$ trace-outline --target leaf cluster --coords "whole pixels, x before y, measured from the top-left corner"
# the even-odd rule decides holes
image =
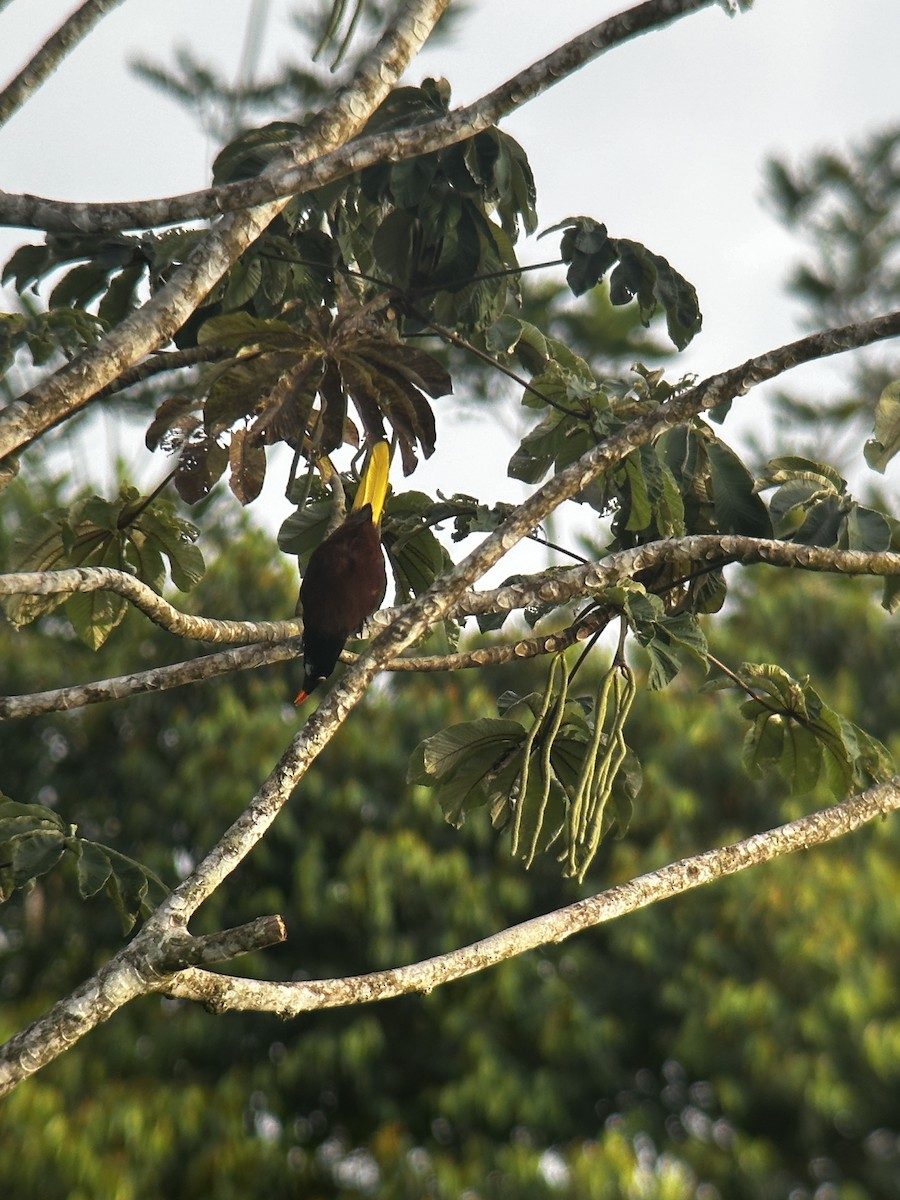
[[[85,900],[104,891],[113,903],[121,919],[124,933],[129,933],[139,916],[149,915],[168,890],[152,871],[113,848],[78,836],[74,825],[68,825],[56,811],[40,804],[22,804],[0,794],[0,902],[5,902],[16,889],[29,889],[39,878],[55,867],[66,854],[74,861],[79,895]]]
[[[45,365],[57,355],[71,358],[97,339],[104,329],[104,324],[99,318],[80,309],[58,308],[40,312],[28,304],[27,311],[20,313],[0,313],[0,375],[5,375],[11,368],[19,351],[26,348],[35,366]]]
[[[487,805],[493,827],[510,832],[510,852],[531,867],[537,855],[564,841],[559,857],[566,873],[582,879],[595,856],[602,837],[612,829],[625,833],[641,780],[640,764],[624,741],[623,730],[636,691],[633,676],[626,666],[615,663],[602,679],[594,697],[569,698],[569,672],[562,655],[554,660],[544,693],[504,694],[497,705],[501,715],[521,706],[531,713],[530,727],[505,715],[453,725],[422,741],[409,759],[408,782],[431,788],[448,822],[460,828],[471,810]]]
[[[109,567],[128,572],[160,593],[167,577],[182,591],[189,591],[202,576],[205,568],[202,553],[195,543],[200,530],[177,514],[172,503],[157,499],[148,502],[132,485],[124,484],[113,501],[92,494],[69,506],[52,508],[31,517],[18,530],[13,544],[14,566],[19,571],[47,571],[78,567]],[[104,591],[15,596],[4,600],[5,617],[18,628],[63,606],[79,637],[94,650],[99,649],[124,618],[128,605],[124,597]]]
[[[843,798],[849,790],[860,790],[890,777],[893,767],[891,756],[882,744],[828,706],[806,679],[796,680],[780,667],[770,664],[742,663],[731,681],[718,681],[710,687],[739,687],[752,695],[741,706],[742,715],[751,723],[744,740],[743,762],[751,778],[775,771],[786,780],[795,794],[809,793],[821,780],[835,798]]]
[[[702,317],[695,288],[662,257],[652,252],[641,244],[624,238],[610,238],[606,226],[589,217],[569,217],[546,231],[540,236],[562,229],[561,258],[568,264],[567,283],[577,297],[597,285],[612,267],[609,282],[609,296],[613,305],[620,306],[636,300],[642,322],[647,325],[659,306],[665,311],[669,336],[680,351],[687,346],[702,326]]]
[[[847,490],[847,482],[833,467],[799,456],[783,456],[770,461],[757,483],[757,490],[775,489],[769,504],[776,536],[805,544],[864,551],[883,551],[900,546],[900,523],[894,518],[856,501]],[[889,577],[885,582],[883,606],[893,613],[900,602],[900,583]],[[889,443],[894,435],[890,432],[897,415],[891,411],[890,397],[884,408],[884,420],[880,431]]]

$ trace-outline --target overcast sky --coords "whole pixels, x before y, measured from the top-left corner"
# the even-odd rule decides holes
[[[704,376],[797,336],[799,313],[782,286],[798,250],[763,205],[762,166],[772,153],[798,160],[824,145],[841,147],[900,119],[897,55],[900,47],[900,0],[758,0],[752,12],[732,18],[715,6],[612,51],[526,106],[502,124],[524,145],[536,176],[541,227],[578,213],[604,220],[612,235],[634,238],[666,257],[697,287],[704,314],[704,330],[682,358],[682,368]],[[0,134],[0,187],[69,199],[145,198],[206,186],[214,152],[190,114],[134,78],[127,65],[136,54],[169,62],[174,48],[185,44],[235,78],[252,0],[128,0],[105,19]],[[605,0],[475,0],[459,22],[455,42],[424,53],[408,74],[412,83],[429,74],[446,76],[457,104],[471,101],[574,34],[623,7]],[[10,0],[0,13],[0,77],[9,78],[73,8],[72,0]],[[462,441],[440,426],[436,468],[416,475],[415,486],[474,491],[480,481],[465,477],[473,428],[468,426]],[[255,0],[266,9],[261,69],[303,50],[288,15],[304,6],[293,0]],[[835,366],[795,372],[804,387],[828,389]],[[513,498],[521,493],[500,475],[492,498]],[[2,261],[23,235],[0,229]],[[546,256],[546,243],[521,247],[524,262]],[[753,406],[756,422],[765,402],[752,396],[740,403]]]

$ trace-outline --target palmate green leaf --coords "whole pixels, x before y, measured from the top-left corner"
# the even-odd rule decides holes
[[[0,794],[0,902],[6,901],[15,889],[26,887],[31,881],[48,872],[62,860],[67,851],[75,861],[79,894],[85,899],[106,888],[120,913],[127,933],[139,915],[148,911],[148,896],[151,885],[163,896],[167,889],[154,873],[120,852],[76,835],[75,826],[67,825],[56,811],[40,805],[18,803]]]
[[[37,290],[37,283],[61,267],[70,267],[55,284],[50,295],[49,307],[58,311],[70,307],[83,309],[107,290],[123,271],[128,270],[131,289],[147,270],[148,254],[141,238],[124,235],[49,234],[44,245],[21,247],[6,264],[3,274],[3,283],[13,279],[20,294],[27,286]],[[126,284],[118,284],[119,298],[108,306],[113,310],[120,304]],[[110,316],[103,314],[103,322]]]
[[[21,571],[46,571],[61,568],[67,565],[60,524],[60,518],[65,510],[59,509],[32,518],[23,524],[14,538],[12,566]],[[42,596],[10,596],[3,599],[3,610],[6,618],[14,628],[19,628],[60,607],[67,599],[65,594]]]
[[[658,637],[653,637],[641,643],[649,656],[649,666],[647,682],[648,689],[652,691],[664,689],[680,672],[682,664],[680,658],[673,648],[665,639]]]
[[[854,550],[876,552],[884,551],[890,547],[892,538],[891,526],[887,517],[878,511],[853,503],[844,516],[839,530],[837,542],[840,547]]]
[[[272,319],[263,319],[246,312],[234,312],[209,318],[200,328],[197,338],[198,344],[229,351],[235,354],[252,350],[281,351],[298,353],[307,345],[307,339],[303,332],[288,322]]]
[[[284,121],[274,121],[264,126],[244,131],[220,151],[213,163],[213,183],[218,184],[230,183],[255,176],[284,151],[284,145],[301,134],[301,127],[295,123]]]
[[[743,766],[752,779],[761,777],[767,769],[780,762],[783,748],[786,719],[780,714],[762,710],[755,718],[746,734],[742,751]]]
[[[205,574],[205,564],[202,553],[195,543],[199,535],[199,528],[178,515],[173,505],[166,501],[157,500],[142,510],[133,527],[133,536],[136,543],[139,535],[145,539],[148,546],[168,559],[170,575],[173,583],[183,592],[189,592]],[[149,586],[154,586],[149,574],[138,574]]]
[[[575,295],[581,295],[599,282],[614,263],[618,264],[610,275],[609,292],[612,305],[624,305],[636,298],[642,322],[646,325],[659,306],[665,310],[668,334],[678,349],[684,349],[703,325],[695,288],[664,259],[639,243],[626,239],[609,237],[606,225],[584,216],[570,218],[544,231],[541,236],[563,229],[560,254],[569,267],[567,282]]]
[[[444,779],[466,764],[474,754],[495,761],[523,738],[524,730],[519,722],[500,718],[484,718],[453,725],[422,741],[414,752],[408,772],[408,782],[430,785],[436,780]]]
[[[138,305],[138,289],[146,274],[146,265],[142,260],[127,267],[111,279],[98,306],[97,316],[106,326],[113,326],[121,322]]]
[[[17,802],[0,793],[0,846],[19,835],[38,831],[65,832],[67,827],[60,815],[54,810],[38,804],[28,804]],[[5,856],[0,850],[0,860]]]
[[[627,456],[622,465],[628,487],[628,518],[625,528],[634,532],[643,531],[650,526],[653,515],[653,510],[649,496],[643,467],[645,457],[643,447]]]
[[[389,497],[382,525],[382,538],[395,579],[395,603],[400,604],[423,593],[435,579],[452,565],[449,554],[432,532],[425,520],[432,508],[431,499],[422,493],[410,492]]]
[[[114,593],[102,591],[76,593],[68,599],[65,607],[66,613],[75,631],[87,647],[96,651],[103,646],[111,633],[123,620],[128,609],[128,602],[122,597]]]
[[[890,547],[892,539],[892,524],[885,515],[855,502],[847,492],[846,482],[833,468],[804,458],[790,457],[773,460],[756,486],[757,490],[778,485],[769,505],[778,536],[791,538],[804,544],[872,551],[880,551]]]
[[[869,466],[880,473],[884,473],[887,465],[900,450],[900,380],[891,383],[883,391],[876,405],[873,438],[866,442],[864,450],[866,460]]]
[[[808,545],[827,546],[834,546],[838,544],[845,519],[845,506],[837,497],[828,497],[823,500],[810,505],[801,524],[793,531],[792,540]]]
[[[46,244],[30,244],[19,247],[5,264],[0,281],[4,286],[12,281],[17,291],[21,294],[25,289],[39,280],[46,271],[51,261],[50,247]]]
[[[545,368],[550,358],[550,344],[546,336],[534,325],[508,314],[504,314],[500,319],[492,324],[485,334],[485,344],[488,351],[495,354],[515,355],[524,366],[533,374],[538,374]]]
[[[706,446],[711,475],[713,498],[716,520],[720,532],[765,538],[772,537],[772,524],[766,506],[756,491],[754,478],[737,455],[719,439],[711,439]]]
[[[88,898],[95,895],[105,887],[112,873],[112,866],[106,847],[85,839],[76,839],[75,851],[78,888],[82,898]]]
[[[148,584],[154,591],[161,592],[166,578],[166,567],[162,551],[153,538],[148,536],[138,529],[131,528],[125,548],[125,557],[127,565],[137,577]]]
[[[567,282],[574,295],[581,295],[600,281],[618,257],[614,241],[608,235],[607,227],[591,218],[583,217],[569,217],[541,232],[540,238],[563,229],[560,252],[564,261],[569,264]]]
[[[488,802],[491,776],[502,767],[508,771],[507,759],[517,753],[525,738],[525,730],[519,722],[506,719],[485,718],[452,726],[422,741],[411,756],[408,772],[408,782],[433,788],[447,820],[458,827],[462,824],[468,811]]]
[[[263,266],[257,254],[244,255],[237,261],[225,277],[226,285],[220,301],[223,309],[227,311],[240,308],[253,298],[261,284],[263,276]]]
[[[21,834],[11,839],[3,848],[4,862],[9,861],[12,869],[12,882],[14,888],[20,888],[53,868],[66,850],[66,836],[62,830],[46,829],[38,829],[31,832]]]
[[[191,540],[198,536],[198,529],[175,515],[172,505],[158,500],[143,508],[144,500],[136,488],[123,484],[115,500],[94,496],[84,498],[68,509],[56,509],[29,523],[19,531],[16,547],[18,569],[43,571],[76,566],[104,566],[128,571],[159,592],[164,582],[163,556],[168,558],[171,575],[177,586],[187,591],[202,575],[204,567],[201,553]],[[4,605],[10,623],[22,625],[63,605],[77,633],[90,648],[99,649],[127,611],[127,601],[112,593],[99,591],[41,597],[14,597]]]
[[[838,800],[854,787],[862,788],[890,777],[894,769],[891,756],[883,745],[825,704],[807,680],[797,681],[781,668],[773,665],[743,663],[736,673],[745,684],[763,693],[763,697],[743,701],[741,711],[752,722],[745,739],[743,754],[744,765],[752,776],[774,770],[784,778],[794,792],[806,792],[822,781]],[[735,686],[727,681],[723,686]]]
[[[695,614],[687,612],[667,615],[659,597],[648,594],[637,584],[629,588],[607,589],[602,596],[621,606],[638,641],[648,654],[649,662],[647,685],[650,690],[659,690],[667,686],[682,669],[684,655],[688,656],[706,669],[707,663],[707,642],[698,618]]]
[[[846,745],[842,739],[830,736],[830,730],[817,723],[806,725],[777,713],[763,713],[756,718],[746,736],[744,750],[744,765],[751,777],[759,777],[770,772],[776,773],[784,779],[793,794],[801,794],[811,791],[821,779],[837,799],[846,794],[853,776],[852,761]]]
[[[330,523],[334,515],[334,502],[330,499],[314,501],[297,509],[282,523],[277,536],[277,545],[283,553],[296,555],[304,565],[315,548],[324,540]]]
[[[788,672],[776,664],[743,662],[736,672],[740,680],[750,688],[762,692],[776,701],[781,710],[804,717],[808,715],[804,690],[805,682],[796,681]],[[758,705],[758,701],[753,700],[746,702],[750,705]]]
[[[769,461],[764,472],[757,482],[757,490],[762,490],[791,481],[800,480],[810,484],[813,490],[825,494],[844,494],[846,490],[846,480],[831,466],[800,456],[781,456]]]
[[[160,900],[168,890],[155,874],[141,864],[111,847],[95,846],[96,850],[102,851],[109,859],[111,870],[104,886],[119,914],[124,934],[130,933],[139,916],[150,914],[153,907],[149,899],[151,885],[158,891]]]
[[[43,365],[57,355],[69,358],[97,340],[106,327],[105,321],[94,315],[77,309],[64,308],[41,312],[17,313],[0,313],[0,372],[5,373],[12,364],[17,353],[23,349],[27,350],[36,366]]]
[[[111,633],[122,621],[128,608],[128,603],[125,598],[115,593],[106,591],[75,592],[67,601],[65,611],[76,633],[89,648],[95,651],[101,648]],[[104,530],[105,535],[92,552],[83,557],[82,562],[87,565],[123,570],[126,566],[125,555],[126,534],[122,531]]]
[[[51,292],[49,302],[51,308],[74,307],[84,309],[107,289],[108,271],[104,266],[91,263],[76,266],[67,272]]]
[[[524,437],[508,463],[507,472],[510,477],[529,483],[538,483],[553,468],[559,470],[579,458],[596,443],[596,438],[584,421],[553,411]],[[575,498],[583,502],[591,497],[593,493],[588,489]],[[547,391],[541,386],[543,394],[552,394]],[[542,379],[553,372],[547,372]],[[567,386],[564,393],[568,396]]]

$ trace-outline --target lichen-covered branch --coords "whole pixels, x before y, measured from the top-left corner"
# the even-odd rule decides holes
[[[226,673],[257,668],[274,663],[293,660],[299,656],[301,643],[298,637],[279,642],[247,645],[127,675],[25,695],[0,697],[0,720],[26,718],[59,711],[65,711],[107,701],[124,699],[136,695],[163,691],[211,679]]]
[[[219,279],[283,208],[288,198],[283,198],[223,217],[197,246],[184,265],[146,303],[88,349],[27,394],[0,411],[0,460],[18,451],[86,405],[98,392],[146,355],[167,343]],[[339,92],[333,103],[305,128],[302,143],[295,150],[297,162],[307,162],[345,143],[362,127],[424,43],[449,0],[408,0],[393,23],[366,57],[350,86]]]
[[[188,969],[159,987],[165,994],[199,1001],[216,1011],[247,1010],[274,1012],[285,1018],[318,1009],[373,1002],[413,992],[428,993],[436,987],[483,970],[533,949],[564,941],[572,935],[793,852],[825,844],[900,808],[900,776],[836,805],[734,843],[681,860],[563,908],[516,925],[473,944],[423,962],[349,978],[283,983],[270,983]]]
[[[30,595],[71,594],[107,590],[124,597],[156,624],[167,631],[182,637],[210,642],[243,645],[274,641],[300,636],[303,622],[298,619],[256,622],[211,619],[181,612],[147,585],[126,572],[114,568],[92,567],[88,568],[70,568],[58,571],[13,573],[0,576],[0,595],[26,594]]]
[[[739,535],[705,534],[660,540],[611,554],[600,561],[579,566],[553,568],[539,575],[489,591],[467,593],[464,600],[465,614],[478,616],[516,611],[529,605],[556,604],[599,593],[627,578],[663,564],[671,567],[676,577],[688,578],[699,566],[735,563],[745,565],[764,564],[792,569],[876,577],[895,577],[900,575],[900,553],[888,551],[855,551]]]
[[[207,218],[309,191],[386,159],[393,162],[437,150],[478,133],[610,49],[641,34],[666,26],[676,19],[713,4],[717,0],[648,0],[641,4],[606,19],[523,70],[479,100],[441,119],[412,129],[362,137],[309,163],[290,143],[273,169],[247,180],[177,196],[146,201],[103,203],[63,202],[30,195],[15,195],[0,191],[0,224],[38,229],[50,232],[110,232],[152,227]]]
[[[19,73],[9,82],[0,94],[0,127],[4,126],[9,119],[56,69],[64,58],[90,31],[103,16],[123,1],[121,0],[87,0],[57,29]]]
[[[270,1011],[286,1018],[311,1010],[372,1002],[414,992],[428,993],[436,987],[483,970],[540,946],[558,943],[579,932],[800,849],[827,843],[900,808],[900,778],[895,778],[841,803],[724,847],[692,856],[573,904],[512,927],[473,944],[423,962],[354,977],[289,983],[274,983],[224,976],[192,967],[168,976],[164,964],[195,958],[212,958],[280,940],[283,929],[279,917],[269,917],[223,935],[192,939],[182,927],[170,921],[162,938],[152,921],[94,977],[0,1049],[0,1096],[6,1093],[132,999],[152,991],[201,1002],[215,1011]]]

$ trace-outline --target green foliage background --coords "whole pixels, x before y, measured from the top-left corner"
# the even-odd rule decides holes
[[[14,1092],[0,1110],[0,1192],[17,1200],[271,1197],[619,1200],[894,1200],[900,1190],[899,832],[896,820],[712,886],[423,996],[281,1022],[271,1016],[217,1015],[158,997],[132,1004]],[[697,691],[700,673],[687,667],[661,692],[639,691],[629,723],[629,743],[642,748],[644,788],[626,839],[605,842],[582,884],[563,878],[551,857],[526,874],[480,812],[451,830],[430,790],[405,783],[410,753],[425,735],[451,724],[495,715],[497,694],[540,687],[543,668],[532,664],[430,680],[403,676],[374,691],[327,749],[262,844],[199,913],[195,933],[282,912],[290,940],[235,967],[262,978],[301,979],[366,972],[435,955],[678,858],[797,816],[832,799],[825,789],[790,797],[777,779],[742,774],[740,700]],[[237,816],[296,728],[297,667],[275,666],[193,687],[0,726],[0,790],[57,809],[80,833],[140,860],[171,886]],[[662,355],[646,335],[637,353],[633,318],[595,289],[573,310],[552,289],[532,292],[511,340],[506,288],[456,287],[478,268],[509,265],[516,226],[534,227],[530,176],[521,150],[494,131],[468,150],[372,173],[337,216],[333,241],[350,262],[378,268],[392,283],[431,294],[436,316],[486,331],[530,370],[552,336],[571,373],[621,374],[619,364]],[[780,661],[796,679],[810,673],[824,702],[900,751],[896,638],[870,584],[754,569],[731,593],[711,648],[727,663]],[[852,280],[812,264],[794,280],[819,326],[883,307],[897,286],[883,277],[886,221],[900,186],[869,167],[891,159],[897,133],[871,144],[859,172],[826,155],[803,176],[772,168],[786,221],[810,225],[833,258],[858,245]],[[104,896],[79,901],[74,866],[66,860],[5,903],[0,938],[0,1036],[13,1033],[94,971],[121,944],[120,918]],[[144,276],[156,287],[197,235],[176,232],[89,245],[60,239],[21,250],[6,272],[23,286],[65,264],[54,316],[27,304],[0,327],[0,358],[8,364],[23,346],[37,365],[92,341],[99,321],[82,307],[99,297],[98,318],[114,322],[130,309]],[[209,571],[178,605],[190,611],[279,619],[292,610],[297,583],[272,544],[209,489],[226,467],[212,408],[206,452],[185,462]],[[261,258],[249,254],[181,336],[190,345],[201,319],[267,321],[282,303],[334,297],[316,212],[289,212]],[[700,327],[693,289],[659,256],[582,217],[564,223],[562,251],[579,292],[611,271],[617,304],[635,296],[642,317],[661,302],[677,345]],[[0,618],[0,663],[11,695],[98,677],[97,659],[51,607],[18,633]],[[769,531],[750,473],[727,448],[694,431],[693,455],[709,459],[711,484],[692,516],[727,529],[735,494],[754,533]],[[117,604],[102,661],[106,677],[185,657],[186,646]],[[634,481],[657,463],[647,462],[615,484],[618,546],[673,532],[678,522],[664,486],[651,498]],[[840,423],[870,415],[891,374],[854,379],[853,398],[829,411],[783,396],[782,409],[822,457]],[[73,497],[33,471],[7,488],[0,526],[0,561],[10,562],[22,526]],[[573,446],[558,409],[533,431],[516,469],[537,480]],[[440,213],[407,278],[423,164],[458,215],[450,238]],[[210,394],[234,420],[255,412],[267,362],[253,378],[209,368]],[[837,539],[850,516],[871,530],[837,480],[786,511],[821,528],[823,503]],[[254,155],[273,155],[285,129],[270,125],[219,159],[219,178],[239,178]],[[174,394],[153,435],[190,433],[197,396]],[[816,205],[829,188],[865,218],[854,228]],[[485,230],[500,182],[499,161],[510,176],[505,224]],[[258,462],[231,463],[242,500],[261,482]],[[599,402],[576,432],[591,445],[609,416]],[[401,95],[401,104],[442,109],[449,101],[436,84],[430,95]],[[108,512],[115,553],[143,550]],[[312,398],[302,394],[278,434],[290,441]],[[540,384],[568,404],[572,379],[563,370]],[[183,57],[183,96],[196,101],[202,75]],[[480,368],[460,366],[454,379],[490,393]],[[348,366],[334,339],[308,357]],[[311,79],[298,78],[288,100],[319,100]],[[380,223],[378,245],[350,219],[359,212]],[[314,265],[278,256],[290,236]],[[635,652],[633,664],[645,677],[653,664]],[[412,429],[407,452],[430,441]],[[162,584],[162,550],[149,571]],[[273,387],[269,412],[284,417]]]
[[[287,1024],[261,1016],[217,1016],[157,997],[131,1006],[13,1094],[0,1113],[0,1188],[18,1197],[428,1196],[751,1197],[806,1195],[830,1179],[842,1198],[893,1196],[900,1167],[900,1026],[895,1003],[900,984],[895,935],[900,876],[897,823],[886,822],[822,850],[748,873],[424,996],[354,1010],[314,1013]],[[542,859],[527,876],[486,821],[471,818],[459,833],[446,826],[429,790],[404,786],[407,757],[424,730],[487,714],[498,689],[535,683],[531,672],[500,670],[452,676],[443,688],[400,676],[343,729],[261,846],[201,912],[198,931],[281,911],[291,932],[287,944],[241,965],[252,974],[287,979],[358,973],[433,955],[683,855],[805,812],[827,795],[786,798],[776,781],[750,782],[739,770],[741,718],[715,694],[698,699],[688,672],[662,693],[640,693],[632,719],[638,744],[655,747],[629,837],[603,847],[581,889]],[[21,799],[57,803],[84,836],[96,836],[153,867],[170,884],[237,813],[293,728],[292,667],[273,667],[204,686],[0,727],[0,758]],[[900,702],[885,666],[892,636],[867,584],[849,582],[838,592],[814,576],[792,580],[763,567],[770,578],[737,600],[715,647],[725,660],[769,656],[818,679],[829,701],[897,749]],[[112,906],[97,898],[76,909],[74,872],[62,866],[6,905],[2,971],[4,1034],[12,1031],[90,973],[117,944],[121,933]],[[264,618],[285,611],[294,583],[262,538],[223,508],[214,524],[224,547],[189,602],[206,612],[243,609]],[[4,626],[0,648],[17,691],[93,673],[90,652],[52,615],[16,635]],[[107,650],[109,672],[183,654],[183,647],[130,612]]]

